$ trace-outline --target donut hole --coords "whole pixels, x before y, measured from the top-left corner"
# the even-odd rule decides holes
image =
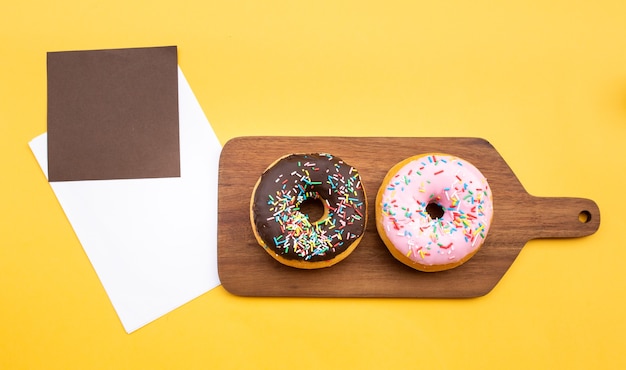
[[[584,210],[580,212],[578,216],[578,220],[582,223],[587,223],[591,221],[591,214],[589,211],[585,210]]]
[[[319,222],[325,215],[325,209],[324,204],[321,198],[308,198],[302,202],[299,206],[299,211],[303,214],[308,218],[311,223]]]
[[[432,219],[438,219],[442,218],[444,214],[444,210],[442,206],[436,203],[429,203],[426,207],[426,211]]]

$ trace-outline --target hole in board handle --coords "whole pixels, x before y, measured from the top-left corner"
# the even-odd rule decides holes
[[[591,214],[589,211],[585,210],[584,210],[580,212],[578,216],[578,220],[582,223],[586,223],[590,222],[591,218]]]

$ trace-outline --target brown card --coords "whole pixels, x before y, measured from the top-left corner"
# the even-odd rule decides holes
[[[163,47],[59,52],[50,52],[47,56],[48,90],[48,181],[56,181],[180,177],[180,161],[178,92],[177,47]]]

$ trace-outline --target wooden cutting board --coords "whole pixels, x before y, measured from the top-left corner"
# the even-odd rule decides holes
[[[590,199],[555,197],[537,197],[529,195],[504,160],[488,141],[477,138],[402,138],[380,137],[238,137],[227,142],[222,151],[219,172],[218,233],[218,270],[223,287],[233,294],[247,296],[332,297],[437,297],[442,298],[482,296],[491,291],[512,264],[522,248],[530,239],[578,237],[592,234],[599,228],[600,216],[598,206]],[[392,166],[407,157],[428,152],[440,152],[458,156],[474,164],[488,179],[494,198],[494,215],[491,228],[484,244],[477,254],[462,266],[443,272],[427,273],[414,270],[395,260],[388,251],[378,235],[375,226],[375,197],[385,175]],[[249,213],[249,204],[254,185],[267,166],[283,155],[291,153],[314,153],[330,153],[341,158],[359,170],[368,198],[368,221],[363,239],[353,253],[343,261],[329,268],[313,270],[302,270],[285,266],[276,261],[258,245],[253,235]]]

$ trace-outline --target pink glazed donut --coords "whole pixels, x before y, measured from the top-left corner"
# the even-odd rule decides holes
[[[443,271],[459,266],[471,258],[480,248],[488,234],[493,214],[493,204],[491,190],[485,178],[477,168],[467,161],[451,155],[435,153],[429,153],[408,158],[395,165],[385,177],[377,194],[376,203],[376,224],[379,235],[393,256],[403,263],[417,270],[428,272]]]

